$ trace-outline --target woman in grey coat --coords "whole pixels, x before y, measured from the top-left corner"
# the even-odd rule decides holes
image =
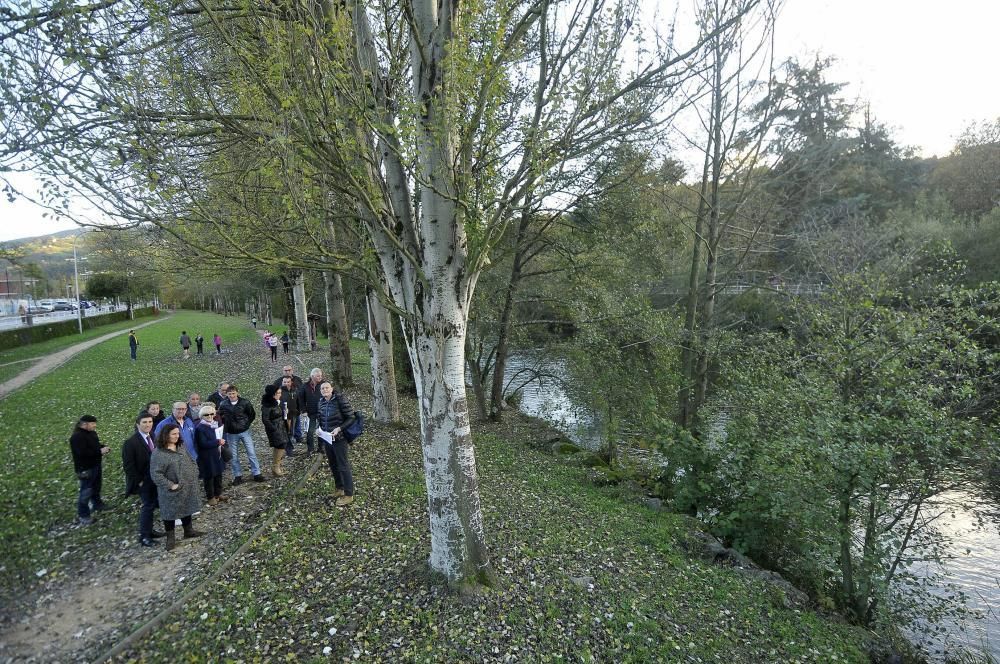
[[[192,515],[201,509],[200,486],[197,465],[180,442],[180,428],[171,422],[162,428],[155,442],[156,448],[150,457],[150,474],[157,487],[160,510],[166,532],[166,548],[169,552],[176,546],[175,531],[175,519],[181,519],[185,538],[200,537],[203,533],[194,530],[192,526]]]

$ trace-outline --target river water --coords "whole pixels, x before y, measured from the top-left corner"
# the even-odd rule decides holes
[[[957,658],[962,648],[1000,663],[1000,491],[990,492],[970,488],[965,491],[953,491],[938,498],[936,509],[928,512],[941,515],[934,522],[939,533],[950,541],[943,567],[915,566],[912,570],[923,576],[937,575],[931,591],[943,596],[958,591],[964,593],[968,615],[961,619],[946,619],[937,625],[945,629],[942,634],[917,626],[909,632],[910,639],[924,647],[934,661],[944,661]],[[568,374],[564,361],[528,351],[510,359],[506,374],[507,381],[522,392],[520,409],[527,414],[547,420],[582,448],[597,449],[602,443],[603,433],[598,419],[585,409],[574,403],[567,389]],[[982,522],[969,506],[978,504]]]

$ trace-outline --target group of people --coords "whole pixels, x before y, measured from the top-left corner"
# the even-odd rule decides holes
[[[203,534],[193,528],[192,517],[206,505],[213,506],[228,500],[223,494],[223,476],[227,462],[231,467],[234,487],[244,482],[240,455],[243,447],[253,481],[266,482],[256,451],[250,429],[258,414],[252,404],[241,395],[237,386],[224,380],[204,403],[198,393],[189,394],[188,400],[173,403],[170,415],[164,413],[159,402],[148,402],[135,419],[135,429],[121,446],[126,496],[136,495],[140,498],[139,541],[144,548],[154,546],[156,538],[165,537],[167,551],[176,547],[175,524],[180,519],[186,540]],[[305,383],[286,364],[279,379],[265,386],[260,402],[262,425],[273,453],[271,472],[274,477],[284,476],[283,460],[294,453],[294,446],[305,441],[309,454],[324,451],[335,483],[336,506],[344,507],[353,503],[354,485],[345,430],[355,422],[355,414],[346,396],[335,390],[319,368],[313,369]],[[84,414],[77,422],[69,441],[79,485],[77,515],[79,524],[88,525],[94,522],[93,513],[108,508],[102,497],[102,461],[111,449],[102,444],[96,431],[97,417]],[[154,529],[154,511],[159,509],[164,531]]]
[[[193,341],[186,331],[182,331],[179,340],[182,349],[183,359],[190,359],[190,348]],[[204,342],[204,338],[200,332],[194,338],[198,356],[204,354],[203,346]],[[222,337],[216,332],[213,337],[213,344],[216,346],[217,354],[221,354]]]
[[[283,348],[283,352],[286,356],[289,351],[289,345],[290,339],[287,329],[280,337],[275,333],[266,330],[263,335],[263,341],[265,348],[270,350],[270,357],[272,362],[277,362],[277,348],[280,341]]]
[[[128,341],[130,352],[130,359],[136,362],[139,343],[137,336],[134,329],[129,330]],[[192,340],[186,331],[182,331],[179,341],[182,348],[183,359],[188,359],[190,356],[190,348],[192,344]],[[199,356],[204,354],[203,346],[204,342],[204,338],[200,333],[195,336],[194,341]],[[217,354],[221,354],[222,338],[217,332],[213,337],[213,343],[216,348]]]

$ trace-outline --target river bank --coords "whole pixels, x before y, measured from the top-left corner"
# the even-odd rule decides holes
[[[907,639],[921,647],[929,658],[936,662],[969,661],[970,656],[986,661],[1000,661],[1000,577],[996,570],[1000,554],[1000,504],[996,501],[1000,492],[970,487],[964,491],[954,491],[942,496],[927,511],[934,519],[936,532],[950,541],[942,565],[917,562],[913,565],[917,580],[929,586],[929,592],[938,597],[962,598],[962,602],[932,625],[920,619],[906,631]],[[527,352],[513,357],[508,366],[508,379],[513,380],[519,375],[529,376],[519,380],[518,408],[524,413],[538,418],[557,429],[580,447],[593,451],[605,444],[601,420],[573,401],[568,370],[560,358],[535,352]],[[627,464],[644,474],[661,467],[665,460],[650,450],[625,448],[618,451]],[[726,439],[724,419],[713,426],[713,435],[720,443]]]

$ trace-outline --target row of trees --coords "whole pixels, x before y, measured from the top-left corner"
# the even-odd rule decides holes
[[[993,273],[977,256],[995,223],[1000,170],[993,124],[972,126],[950,157],[915,160],[871,114],[843,98],[843,86],[828,80],[830,61],[774,63],[770,45],[777,7],[761,0],[707,0],[699,7],[691,43],[640,29],[638,2],[519,0],[486,5],[425,0],[349,2],[307,0],[276,5],[110,1],[6,11],[0,17],[5,104],[10,109],[0,159],[46,172],[50,206],[63,211],[68,194],[83,195],[125,227],[115,238],[124,254],[196,281],[212,280],[250,300],[259,292],[281,293],[301,334],[307,297],[325,302],[335,369],[351,370],[346,341],[363,294],[379,420],[398,418],[393,360],[406,362],[419,401],[431,534],[431,568],[452,582],[491,583],[492,574],[479,503],[466,371],[480,418],[503,418],[509,352],[524,343],[566,338],[581,395],[605,415],[609,441],[649,441],[672,462],[660,485],[678,507],[701,515],[719,535],[786,571],[863,623],[875,622],[906,566],[927,501],[956,482],[962,460],[981,451],[992,353],[993,291],[960,288]],[[823,300],[785,302],[765,295],[801,279],[825,289]],[[957,273],[946,249],[925,252],[928,239],[954,248],[981,274]],[[684,167],[663,147],[670,144],[702,155],[696,166]],[[740,281],[757,285],[743,298],[727,297],[727,287]]]
[[[339,275],[351,271],[366,284],[373,323],[387,336],[383,306],[398,314],[419,400],[431,531],[431,567],[451,581],[489,582],[491,571],[482,521],[464,377],[468,322],[477,283],[514,224],[564,215],[577,199],[603,186],[606,155],[630,144],[655,141],[673,113],[684,105],[683,83],[701,73],[707,43],[765,5],[755,0],[710,3],[717,22],[703,22],[701,34],[682,47],[668,35],[648,34],[639,42],[638,3],[519,1],[491,5],[411,0],[402,3],[306,1],[272,5],[169,2],[159,4],[116,1],[4,10],[2,20],[4,99],[11,121],[4,124],[3,158],[10,164],[26,159],[45,174],[49,205],[67,214],[67,193],[86,196],[95,208],[134,227],[153,228],[181,262],[209,265],[259,265],[286,275],[308,270],[327,272],[335,299]]]

